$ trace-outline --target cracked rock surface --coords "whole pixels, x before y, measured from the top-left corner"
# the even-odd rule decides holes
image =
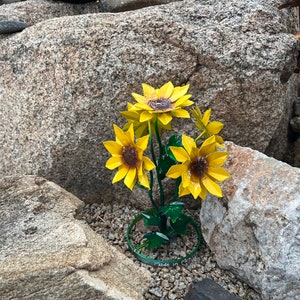
[[[1,233],[0,265],[1,269],[0,280],[0,293],[3,299],[118,299],[141,299],[143,292],[148,289],[150,275],[147,270],[135,266],[132,261],[112,247],[108,245],[102,237],[96,234],[84,223],[74,218],[76,209],[82,206],[83,202],[55,184],[39,177],[33,176],[17,176],[15,177],[7,177],[0,181]]]
[[[262,299],[271,299],[275,300],[288,299],[298,299],[300,292],[300,284],[299,279],[300,265],[296,262],[300,261],[299,223],[300,215],[300,169],[290,166],[251,149],[237,146],[227,141],[226,146],[230,156],[226,164],[226,169],[232,176],[222,184],[224,198],[220,199],[210,196],[203,203],[200,215],[202,233],[211,250],[215,253],[218,265],[223,269],[229,270],[244,282],[248,283],[262,295]]]

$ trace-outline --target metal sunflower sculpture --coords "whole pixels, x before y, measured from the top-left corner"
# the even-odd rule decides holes
[[[147,190],[153,209],[142,213],[133,220],[127,231],[126,237],[130,248],[139,259],[148,264],[164,266],[177,264],[192,256],[200,246],[201,240],[201,232],[195,221],[183,212],[184,203],[176,200],[180,197],[191,194],[195,199],[200,198],[204,200],[208,193],[218,197],[223,196],[219,183],[230,177],[226,170],[222,167],[228,157],[228,153],[224,152],[223,139],[218,135],[224,126],[221,122],[214,121],[210,122],[211,110],[205,111],[203,116],[198,106],[192,109],[191,113],[195,120],[194,122],[200,133],[195,139],[184,134],[171,136],[166,144],[162,143],[161,136],[163,129],[172,130],[171,123],[173,118],[190,118],[190,114],[186,109],[194,104],[188,91],[189,85],[175,87],[170,81],[156,89],[147,84],[142,84],[143,94],[132,93],[135,103],[128,103],[128,110],[120,113],[128,120],[123,129],[114,124],[115,141],[107,141],[103,144],[111,156],[106,163],[106,167],[111,170],[118,169],[111,183],[123,180],[125,184],[131,191],[136,185]],[[198,240],[196,245],[188,255],[175,259],[155,259],[147,257],[140,251],[144,248],[154,250],[172,242],[179,236],[186,236],[191,228],[196,231]],[[130,235],[134,227],[140,220],[150,230],[144,235],[140,244],[133,246]],[[165,203],[163,180],[167,177],[176,179],[174,198],[172,202]],[[154,177],[157,181],[159,189],[159,202],[154,198],[153,193]],[[148,147],[149,141],[151,159],[143,155]],[[158,152],[154,146],[154,139],[158,144]]]

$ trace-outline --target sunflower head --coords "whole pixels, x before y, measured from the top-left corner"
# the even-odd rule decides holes
[[[147,147],[149,136],[145,136],[138,139],[135,144],[134,139],[133,125],[131,124],[126,132],[122,130],[122,129],[115,125],[114,124],[114,129],[116,137],[116,141],[107,141],[103,143],[105,147],[112,156],[108,160],[106,163],[106,167],[111,170],[118,168],[118,170],[113,179],[112,182],[113,183],[117,182],[123,179],[125,184],[128,188],[132,190],[137,181],[142,185],[149,189],[150,187],[147,175],[146,175],[145,171],[149,171],[156,167],[154,164],[147,156],[143,156],[143,152]]]
[[[173,117],[184,118],[189,118],[190,116],[188,112],[184,108],[189,106],[193,104],[193,101],[189,100],[191,95],[187,93],[189,85],[175,87],[171,82],[168,82],[160,88],[156,89],[149,85],[144,83],[142,84],[143,90],[143,95],[132,93],[133,98],[137,101],[133,103],[129,109],[129,111],[133,112],[137,112],[139,115],[139,122],[143,123],[144,122],[152,121],[157,118],[159,122],[163,125],[168,125],[171,121]]]
[[[126,111],[122,111],[121,114],[122,115],[126,118],[128,122],[124,125],[123,129],[127,131],[131,124],[133,125],[134,131],[137,138],[141,137],[149,134],[149,125],[150,127],[151,133],[154,134],[155,132],[154,124],[148,121],[142,122],[140,122],[140,111],[135,111],[130,109],[134,106],[132,105],[134,104],[128,103],[128,110]],[[166,125],[162,124],[158,119],[158,129],[160,133],[163,130],[172,130],[172,127],[170,123]]]
[[[170,168],[166,175],[171,178],[177,178],[181,177],[181,182],[179,188],[179,196],[182,196],[192,194],[195,199],[199,197],[203,200],[206,198],[207,192],[218,197],[222,197],[222,191],[218,183],[230,177],[226,170],[221,167],[223,166],[229,153],[217,151],[217,147],[218,143],[214,135],[204,141],[198,149],[195,140],[185,135],[182,135],[182,143],[183,147],[170,147],[171,150],[178,163]]]

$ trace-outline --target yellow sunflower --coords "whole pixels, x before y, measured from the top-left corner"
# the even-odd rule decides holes
[[[143,90],[143,95],[132,93],[132,95],[137,102],[132,105],[129,111],[135,111],[139,113],[140,117],[139,122],[145,122],[154,120],[157,117],[161,124],[166,125],[170,123],[173,117],[184,118],[190,118],[189,114],[184,108],[189,106],[193,104],[194,102],[190,100],[191,95],[187,93],[189,85],[175,87],[171,82],[168,82],[158,89],[156,89],[149,85],[144,83],[142,84]]]
[[[122,111],[121,114],[126,118],[128,122],[124,125],[123,130],[127,130],[130,126],[132,123],[134,130],[135,134],[138,138],[146,135],[149,134],[149,127],[148,125],[149,121],[141,122],[140,121],[140,113],[137,111],[131,111],[133,104],[129,103],[128,104],[128,110],[126,111]],[[162,129],[167,130],[172,130],[172,128],[171,124],[163,125],[158,119],[158,128],[160,132]],[[153,123],[150,124],[151,128],[151,132],[155,134],[155,129]]]
[[[211,109],[206,110],[202,116],[201,110],[199,108],[197,104],[196,108],[191,109],[191,112],[193,116],[196,120],[195,124],[199,129],[202,133],[195,139],[197,140],[201,138],[202,136],[206,138],[208,138],[215,134],[216,138],[216,139],[219,146],[223,144],[225,142],[224,141],[221,136],[217,135],[223,128],[224,124],[220,122],[216,121],[209,122],[211,114]]]
[[[124,178],[124,183],[131,191],[138,180],[141,185],[149,189],[150,189],[148,178],[145,172],[145,170],[149,171],[155,168],[154,163],[147,157],[143,155],[144,150],[147,148],[149,136],[144,136],[140,138],[134,144],[134,134],[133,125],[130,125],[129,129],[126,132],[124,131],[116,125],[114,125],[114,130],[116,137],[116,141],[107,141],[103,143],[105,147],[112,156],[108,159],[106,163],[106,167],[111,170],[118,168],[118,170],[113,179],[111,183],[116,183]]]
[[[203,200],[205,199],[208,192],[218,197],[222,197],[222,191],[218,183],[230,177],[230,176],[225,169],[221,168],[227,159],[228,153],[226,152],[220,152],[216,151],[217,140],[215,136],[212,136],[204,141],[200,148],[197,148],[196,142],[192,138],[182,134],[182,141],[183,147],[177,147],[171,146],[170,148],[177,161],[181,163],[170,167],[166,175],[171,178],[177,178],[181,177],[182,181],[179,187],[179,196],[182,196],[192,194],[195,200],[198,196]]]

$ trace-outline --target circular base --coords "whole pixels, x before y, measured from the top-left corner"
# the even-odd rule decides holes
[[[201,231],[199,227],[193,219],[192,220],[190,224],[195,230],[197,234],[197,243],[195,247],[193,248],[189,254],[183,257],[176,259],[165,260],[161,259],[154,259],[147,256],[139,252],[133,245],[130,238],[130,234],[133,228],[138,222],[144,218],[145,217],[141,214],[140,214],[131,222],[127,230],[126,235],[127,242],[129,246],[130,249],[135,256],[137,258],[142,262],[149,265],[154,266],[162,267],[169,266],[175,266],[181,263],[183,263],[189,260],[195,253],[199,248],[201,244],[202,240],[202,238]]]

